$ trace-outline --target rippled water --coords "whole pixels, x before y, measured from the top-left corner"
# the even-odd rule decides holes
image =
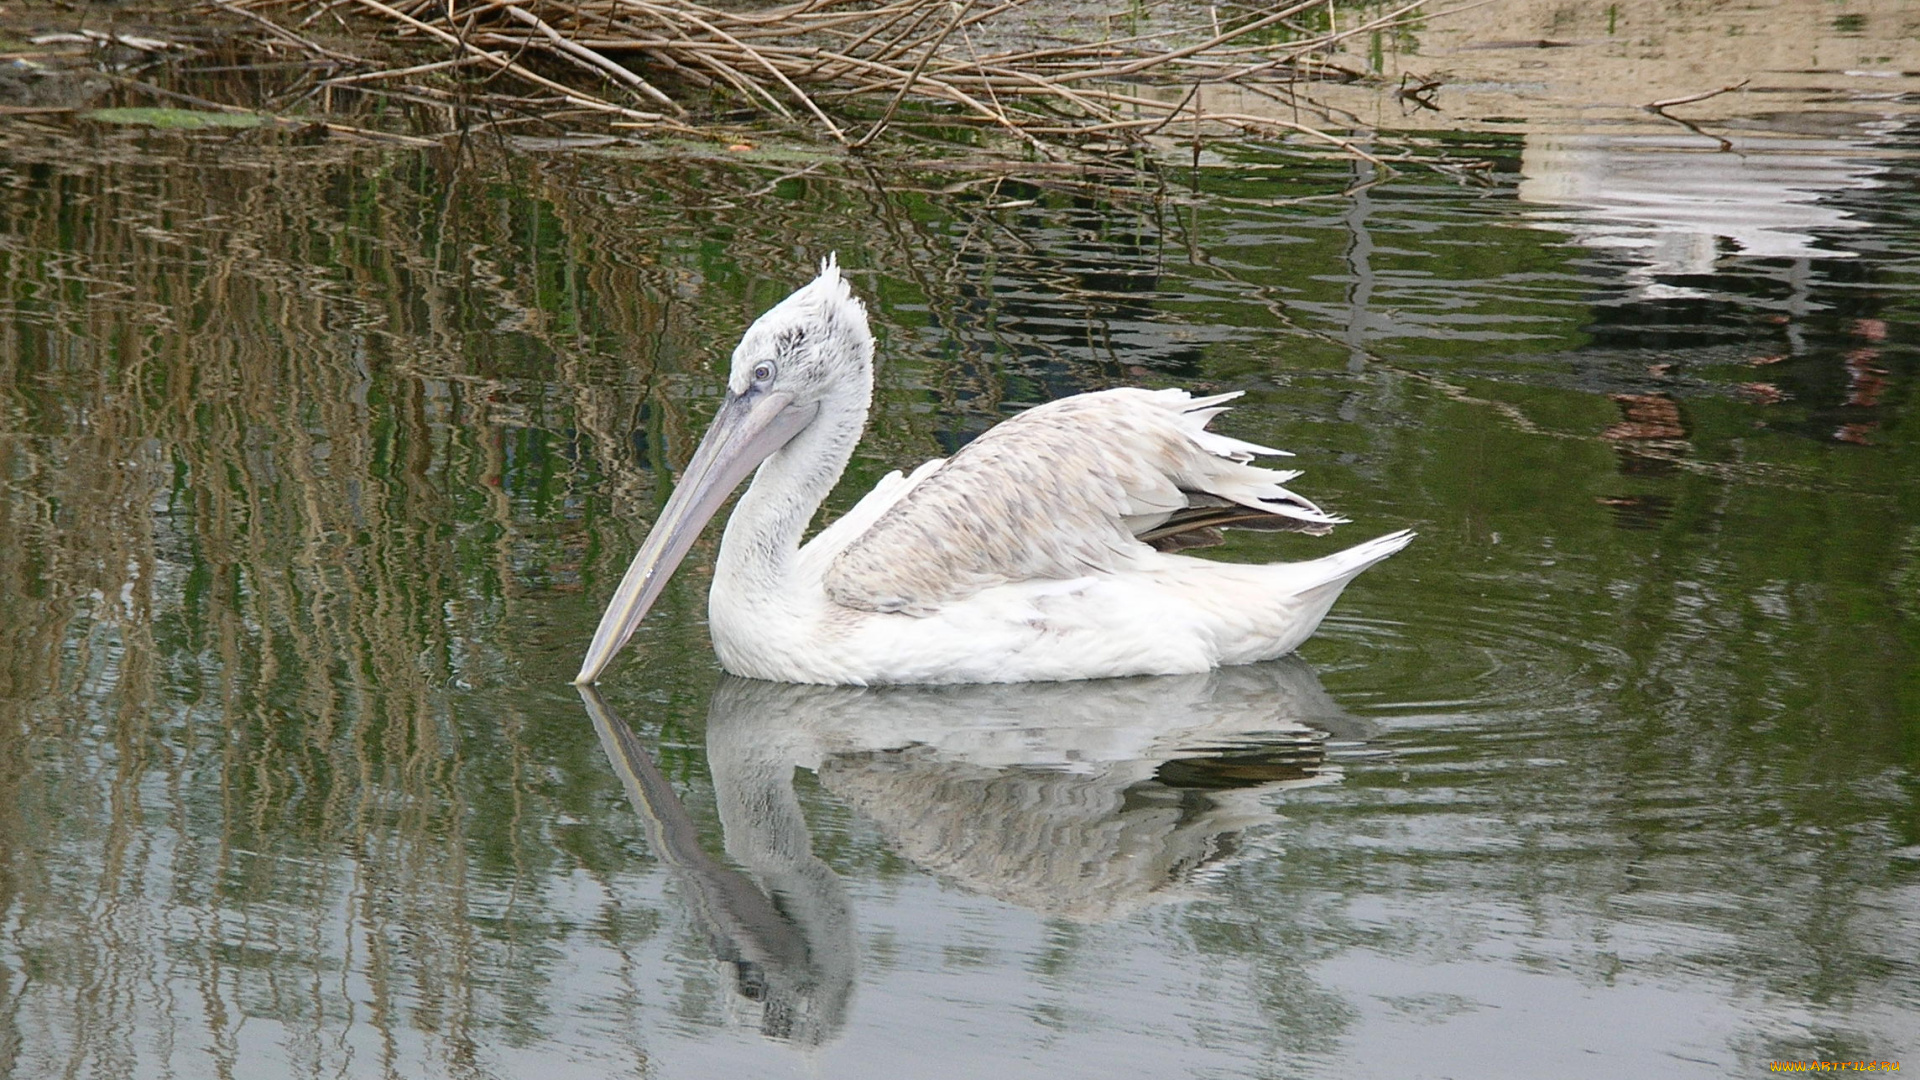
[[[999,181],[582,155],[493,159],[14,129],[0,154],[0,476],[0,678],[0,1071],[19,1076],[1726,1076],[1763,1072],[1769,1059],[1897,1060],[1920,1044],[1920,441],[1913,430],[1920,300],[1920,142],[1888,126],[1836,139],[1744,137],[1732,153],[1667,136],[1459,137],[1451,152],[1489,169],[1378,178],[1370,167],[1245,147],[1166,188],[1101,192]],[[869,691],[774,686],[721,677],[702,630],[709,538],[591,701],[567,687],[595,618],[720,391],[716,370],[743,326],[834,249],[873,309],[882,343],[877,419],[835,506],[890,469],[945,452],[1024,404],[1117,383],[1247,391],[1223,430],[1300,452],[1300,490],[1352,519],[1348,540],[1413,525],[1417,545],[1359,580],[1299,658],[1210,676],[1050,686]],[[1339,541],[1254,534],[1223,549],[1232,559],[1306,557]]]

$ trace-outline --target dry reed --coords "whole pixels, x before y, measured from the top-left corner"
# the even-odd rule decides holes
[[[1061,0],[803,0],[767,7],[721,8],[694,0],[210,0],[213,6],[264,26],[261,44],[275,51],[298,50],[318,68],[310,92],[384,94],[444,109],[464,127],[549,121],[577,129],[587,117],[623,129],[687,131],[739,107],[811,124],[850,149],[869,145],[891,128],[993,128],[1047,159],[1090,141],[1137,144],[1147,136],[1261,132],[1305,135],[1363,157],[1367,152],[1283,106],[1272,115],[1207,111],[1202,85],[1224,83],[1255,85],[1287,106],[1301,81],[1363,77],[1333,60],[1342,41],[1394,32],[1420,16],[1426,0],[1335,11],[1331,0],[1298,0],[1249,10],[1196,3],[1154,6],[1139,0],[1128,11],[1104,12]],[[399,65],[361,59],[314,41],[307,26],[325,18],[354,33],[426,46],[435,56],[402,49]],[[485,95],[449,88],[450,75],[484,73]]]

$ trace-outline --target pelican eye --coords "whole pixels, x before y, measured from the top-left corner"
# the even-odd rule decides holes
[[[760,361],[753,369],[751,375],[753,383],[764,384],[770,382],[776,374],[776,366],[770,361]]]

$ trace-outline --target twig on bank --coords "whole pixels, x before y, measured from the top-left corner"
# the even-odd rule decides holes
[[[1675,106],[1697,102],[1742,89],[1752,81],[1750,77],[1737,83],[1712,90],[1685,96],[1648,103],[1641,107],[1646,111],[1662,115],[1666,109]]]
[[[366,64],[361,58],[326,48],[230,0],[209,0],[216,9],[243,17],[261,26],[270,34],[278,39],[294,45],[314,55],[337,61],[354,64]]]

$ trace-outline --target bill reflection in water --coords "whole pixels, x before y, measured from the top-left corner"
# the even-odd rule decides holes
[[[805,1047],[829,1043],[846,1022],[858,974],[857,923],[846,888],[817,855],[792,781],[795,767],[812,770],[826,789],[870,819],[898,855],[969,890],[1046,915],[1081,922],[1110,921],[1147,906],[1200,896],[1199,878],[1233,859],[1241,833],[1274,819],[1267,802],[1275,793],[1339,780],[1338,756],[1371,734],[1371,725],[1341,711],[1303,661],[1288,659],[1194,675],[1068,683],[875,688],[821,687],[726,677],[711,697],[706,749],[728,860],[717,859],[701,848],[697,825],[636,734],[589,685],[578,688],[611,763],[639,815],[654,853],[673,873],[740,998],[758,1004],[762,1033]]]

